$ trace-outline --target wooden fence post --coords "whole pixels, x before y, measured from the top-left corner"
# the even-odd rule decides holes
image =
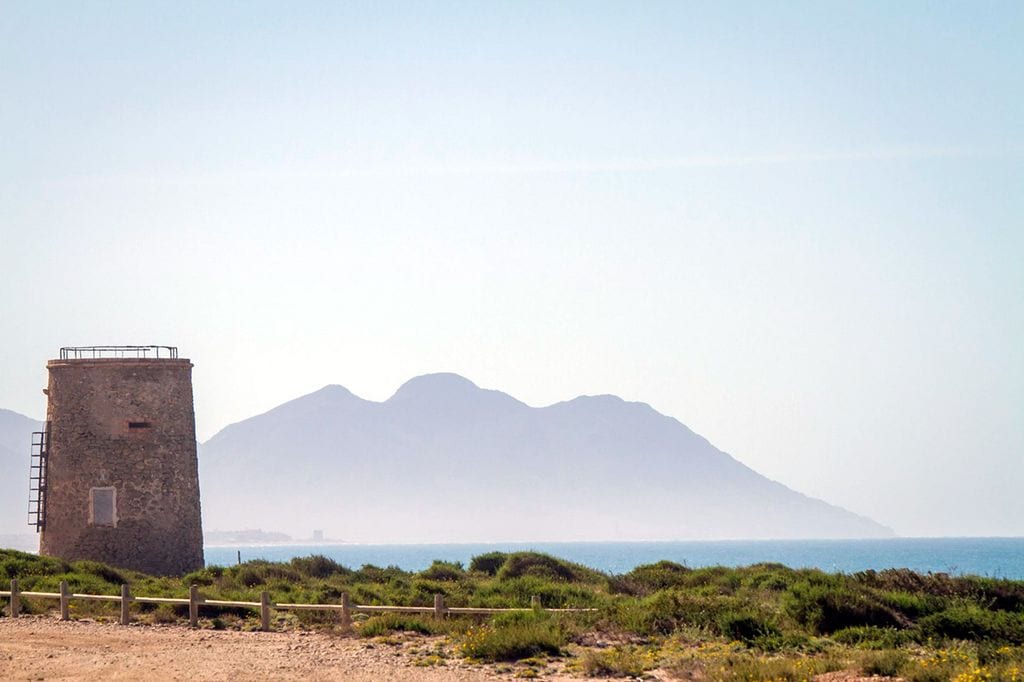
[[[22,607],[20,603],[22,600],[21,596],[17,593],[17,579],[13,577],[10,581],[10,616],[12,619],[16,619],[17,613]]]
[[[446,612],[444,598],[443,594],[437,593],[434,597],[434,611],[435,617],[439,620],[444,619]]]
[[[265,632],[270,630],[270,606],[269,591],[261,591],[260,602],[261,630]]]
[[[60,598],[60,616],[61,620],[65,621],[69,620],[69,593],[67,581],[61,581],[59,586]]]
[[[341,594],[342,616],[343,624],[348,625],[352,623],[351,608],[350,598],[348,592],[344,592]]]
[[[537,610],[541,609],[541,603],[539,595],[532,595],[530,601],[530,605],[531,609]]]
[[[128,584],[121,584],[121,604],[120,625],[128,625],[130,622],[130,602],[132,600]]]
[[[10,586],[10,590],[11,594],[10,599],[10,616],[13,618],[19,616],[20,606],[20,597],[17,579],[11,579]]]
[[[190,626],[194,628],[198,627],[198,613],[199,599],[198,586],[194,584],[190,586],[189,593],[189,612]]]

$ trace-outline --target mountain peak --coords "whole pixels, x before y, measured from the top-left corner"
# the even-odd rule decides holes
[[[442,398],[476,392],[481,390],[476,384],[462,376],[454,373],[433,373],[415,377],[405,382],[389,400],[415,399],[423,397],[433,399]]]
[[[312,396],[319,396],[325,398],[337,399],[358,398],[350,390],[338,384],[329,384],[309,395]]]

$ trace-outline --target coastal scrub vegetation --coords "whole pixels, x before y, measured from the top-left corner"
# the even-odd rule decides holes
[[[530,608],[533,595],[549,608],[588,607],[596,610],[581,614],[531,610],[490,617],[435,619],[428,616],[387,613],[343,624],[336,612],[278,612],[275,627],[316,629],[369,638],[428,635],[445,637],[447,649],[432,652],[428,664],[443,664],[447,655],[479,662],[516,662],[541,675],[545,661],[559,659],[565,669],[594,676],[638,676],[658,668],[685,679],[732,680],[809,680],[822,673],[841,670],[913,680],[1024,680],[1024,581],[892,570],[839,574],[766,563],[739,568],[692,568],[666,561],[640,567],[621,575],[609,575],[544,554],[492,552],[472,558],[468,566],[439,560],[421,572],[379,566],[345,567],[324,556],[300,557],[287,562],[252,561],[229,567],[211,566],[180,577],[154,577],[89,561],[70,562],[0,549],[0,582],[18,579],[21,590],[55,592],[65,579],[73,592],[117,595],[123,582],[137,595],[183,597],[194,583],[208,599],[257,601],[263,589],[277,602],[338,603],[346,591],[355,604],[433,606],[434,594],[443,594],[448,606]],[[256,629],[259,619],[252,610],[227,608],[203,614],[206,628]],[[187,619],[187,606],[136,604],[139,621],[174,622]],[[117,603],[72,601],[72,616],[116,619]],[[57,608],[54,600],[22,599],[24,612],[39,613]]]

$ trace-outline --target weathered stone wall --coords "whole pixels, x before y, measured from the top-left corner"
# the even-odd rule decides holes
[[[48,414],[50,425],[46,518],[40,541],[40,553],[72,560],[91,559],[146,572],[165,575],[181,574],[204,566],[194,413],[191,380],[191,362],[186,359],[87,359],[49,361]],[[116,515],[112,525],[97,525],[90,516],[93,510],[106,522],[110,491],[96,491],[96,507],[90,507],[90,489],[114,488]]]

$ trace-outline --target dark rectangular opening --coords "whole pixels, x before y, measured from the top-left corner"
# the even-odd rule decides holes
[[[128,421],[128,429],[142,429],[151,427],[151,423],[147,421]]]
[[[89,492],[89,521],[91,525],[116,527],[117,523],[116,504],[116,491],[114,487],[92,487]]]

